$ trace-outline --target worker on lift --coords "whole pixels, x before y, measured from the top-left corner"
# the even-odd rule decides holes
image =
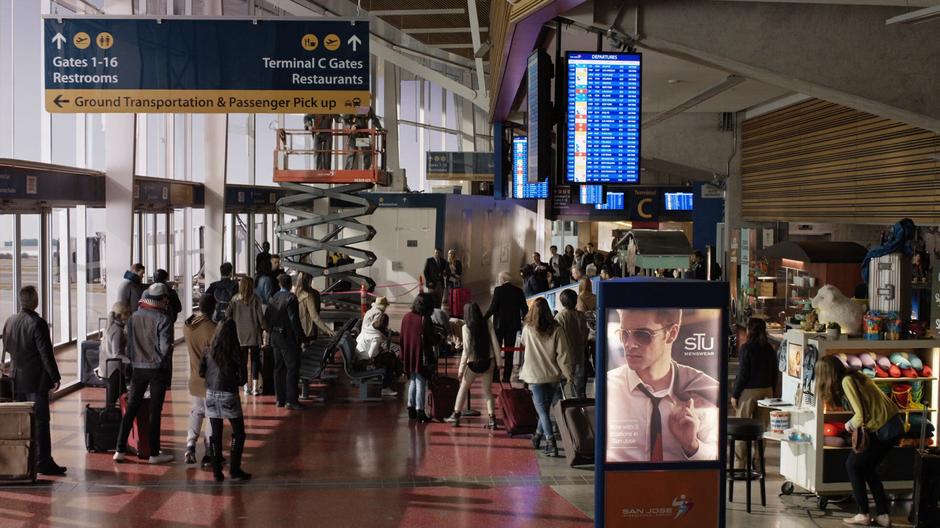
[[[377,131],[384,131],[381,124],[372,107],[370,106],[367,113],[363,114],[350,114],[345,116],[345,123],[353,130],[349,136],[349,153],[346,158],[345,165],[345,170],[353,170],[356,165],[356,158],[362,153],[364,160],[363,169],[367,170],[371,168],[372,162],[372,151],[374,147],[374,141],[370,139],[370,134],[368,131],[370,127]],[[361,143],[369,143],[362,146],[357,144],[362,137],[368,140]]]
[[[334,121],[339,117],[329,114],[306,114],[304,117],[304,128],[312,133],[314,138],[314,147],[316,151],[315,160],[315,166],[317,170],[330,170],[332,158],[332,141],[333,137],[332,130]]]

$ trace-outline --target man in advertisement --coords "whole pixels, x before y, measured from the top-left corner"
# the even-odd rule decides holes
[[[717,310],[688,310],[694,317],[696,325],[706,324],[706,333],[682,332],[683,309],[621,309],[616,311],[619,324],[608,340],[608,354],[610,369],[607,373],[607,462],[649,462],[712,461],[719,459],[719,381],[704,372],[682,363],[712,364],[716,375],[720,358],[716,347],[720,316]],[[672,352],[681,334],[681,351],[676,357]],[[714,311],[714,316],[702,320],[702,314],[710,315]]]

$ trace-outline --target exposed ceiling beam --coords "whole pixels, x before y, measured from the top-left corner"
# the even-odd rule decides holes
[[[488,96],[485,74],[483,64],[482,55],[476,52],[481,49],[481,30],[477,10],[476,0],[467,0],[468,10],[468,15],[471,33],[472,50],[474,51],[474,58],[477,81],[477,90],[487,96]]]
[[[461,27],[453,27],[449,28],[406,28],[401,30],[407,34],[440,34],[463,33],[471,33],[472,29],[468,27],[465,28]],[[479,27],[480,32],[488,32],[488,27]]]
[[[940,5],[938,5],[909,12],[890,18],[886,21],[886,25],[899,24],[917,24],[936,20],[940,19]]]
[[[465,10],[461,8],[456,8],[452,9],[448,8],[443,8],[439,9],[406,9],[384,10],[375,10],[369,11],[369,15],[380,16],[413,16],[436,15],[460,15],[465,13]]]
[[[436,47],[440,49],[474,49],[473,43],[454,43],[438,44],[430,43],[427,45]]]
[[[670,109],[657,114],[642,122],[642,127],[647,128],[653,126],[682,113],[712,98],[745,81],[744,77],[731,74],[725,80]]]

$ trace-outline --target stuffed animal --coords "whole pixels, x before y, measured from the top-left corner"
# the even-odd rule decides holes
[[[861,330],[862,320],[864,313],[864,308],[847,297],[837,288],[831,285],[826,285],[821,287],[811,302],[819,317],[819,321],[825,324],[832,322],[838,323],[843,334],[859,334]]]

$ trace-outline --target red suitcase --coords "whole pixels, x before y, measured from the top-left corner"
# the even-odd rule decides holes
[[[135,454],[141,459],[149,459],[151,452],[151,447],[149,443],[149,418],[150,398],[143,399],[133,426],[128,437],[127,447],[130,452]],[[122,417],[126,412],[128,401],[128,394],[123,394],[120,398],[120,405]]]
[[[443,376],[436,376],[433,380],[429,382],[428,415],[432,418],[442,422],[453,413],[460,384],[458,380],[454,378]]]
[[[507,387],[500,381],[501,389],[497,399],[500,408],[502,412],[504,425],[509,436],[528,434],[534,434],[537,428],[538,416],[534,406],[531,393],[527,389]]]
[[[471,290],[468,288],[451,288],[449,291],[449,300],[450,314],[452,317],[463,318],[464,309],[464,305],[471,302]]]

